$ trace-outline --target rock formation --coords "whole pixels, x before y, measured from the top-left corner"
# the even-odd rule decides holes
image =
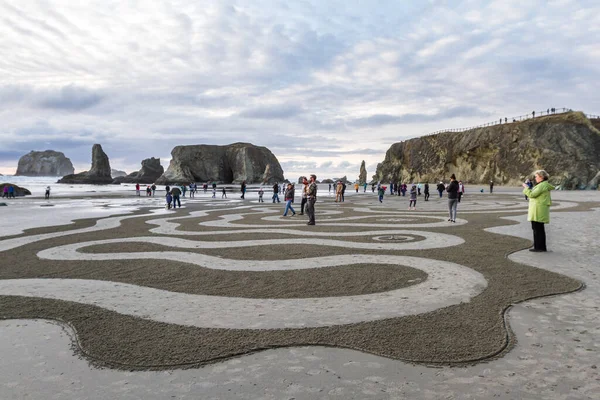
[[[15,175],[24,176],[62,176],[74,173],[74,168],[70,159],[66,157],[63,153],[51,150],[47,150],[45,151],[32,151],[19,159],[17,170]]]
[[[273,169],[270,163],[266,165],[262,178],[262,184],[266,184],[276,182],[278,177],[274,175],[280,173],[282,177],[283,175],[283,171],[282,171],[280,166],[279,165],[279,169],[275,168]]]
[[[551,176],[550,181],[564,189],[586,188],[600,170],[600,132],[594,125],[596,121],[591,122],[580,112],[569,113],[546,116],[519,122],[498,125],[461,132],[447,132],[413,139],[393,144],[387,152],[384,161],[378,165],[375,177],[380,181],[387,182],[394,180],[400,182],[433,182],[442,180],[447,181],[452,172],[463,182],[473,184],[486,184],[491,180],[499,184],[512,185],[519,185],[536,169],[545,169]]]
[[[244,179],[247,183],[267,183],[282,182],[284,178],[282,169],[277,159],[270,150],[247,143],[236,143],[225,146],[207,145],[176,146],[171,152],[172,158],[168,169],[155,183],[160,184],[166,184],[198,182],[241,183]],[[264,180],[268,165],[270,165],[266,182]]]
[[[150,184],[156,182],[159,178],[164,173],[164,169],[160,162],[160,158],[155,158],[153,157],[148,159],[143,160],[141,164],[142,168],[138,171],[130,174],[124,177],[118,177],[113,180],[113,183],[133,183]]]
[[[127,176],[128,174],[124,171],[113,169],[111,167],[111,176],[114,180],[114,178],[123,177]]]
[[[0,186],[0,193],[3,193],[4,187],[7,186],[13,186],[15,190],[15,197],[19,197],[27,195],[31,195],[31,193],[28,189],[20,187],[14,184],[8,183],[1,183]]]
[[[359,183],[360,185],[364,185],[365,182],[366,184],[367,177],[367,173],[364,159],[361,163],[359,177]]]
[[[100,144],[94,144],[92,150],[92,165],[90,171],[65,176],[57,182],[59,183],[80,184],[108,184],[112,183],[111,170],[108,157],[104,152]]]

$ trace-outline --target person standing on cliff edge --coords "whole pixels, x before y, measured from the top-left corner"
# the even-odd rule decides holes
[[[309,220],[307,225],[315,225],[315,211],[314,207],[316,202],[317,196],[317,189],[316,178],[317,178],[315,174],[310,174],[310,183],[307,190],[307,200],[306,211],[308,215]]]

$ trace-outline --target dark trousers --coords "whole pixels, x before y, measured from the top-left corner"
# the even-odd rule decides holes
[[[460,203],[462,195],[462,192],[458,192],[458,202]]]
[[[303,214],[304,214],[304,210],[307,203],[307,198],[304,198],[304,196],[301,200],[301,208],[300,213]]]
[[[425,191],[427,192],[424,192],[424,197],[425,195],[424,200],[427,201],[428,201],[430,195],[429,191]]]
[[[308,215],[308,220],[309,218],[308,224],[313,225],[315,224],[315,211],[314,207],[316,200],[317,199],[308,199],[306,207],[306,211]]]
[[[173,208],[176,208],[176,204],[181,208],[180,196],[176,195],[174,195],[173,198]]]
[[[547,251],[546,244],[546,239],[544,223],[533,221],[531,221],[533,231],[534,241],[534,249],[545,251]]]

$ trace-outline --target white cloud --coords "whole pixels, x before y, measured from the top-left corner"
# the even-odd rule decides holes
[[[0,2],[0,173],[14,173],[18,155],[52,146],[87,168],[92,143],[101,142],[117,169],[131,169],[150,156],[168,158],[171,148],[179,144],[225,144],[242,140],[269,147],[293,176],[315,171],[320,176],[357,176],[359,161],[366,160],[370,177],[393,141],[445,128],[469,126],[538,109],[564,106],[600,114],[600,103],[593,82],[600,72],[597,39],[600,5],[592,0],[571,1],[511,0],[447,2],[427,1],[396,2],[385,0],[374,6],[337,0],[283,3],[273,0],[208,0],[202,3],[179,0],[158,0],[141,4],[133,1],[95,1],[85,2],[31,0],[24,2]]]

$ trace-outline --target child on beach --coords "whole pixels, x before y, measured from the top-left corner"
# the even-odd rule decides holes
[[[411,188],[410,193],[409,210],[414,209],[412,210],[416,210],[417,196],[418,193],[416,185],[413,184]]]
[[[212,198],[216,198],[216,186],[214,186],[212,190],[213,190]]]
[[[169,192],[168,191],[166,195],[167,209],[171,209],[172,197],[171,193]]]
[[[263,188],[261,187],[258,192],[259,200],[259,202],[264,202],[263,198],[264,192]]]
[[[382,203],[385,192],[386,191],[386,187],[384,186],[380,186],[378,190],[379,202]]]

